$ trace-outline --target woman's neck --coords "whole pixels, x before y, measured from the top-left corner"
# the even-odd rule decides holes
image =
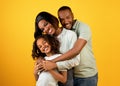
[[[61,27],[59,27],[56,31],[55,36],[57,36],[62,32],[63,28]]]

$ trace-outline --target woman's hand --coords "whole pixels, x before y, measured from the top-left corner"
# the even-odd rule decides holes
[[[34,67],[34,75],[37,82],[38,76],[39,78],[39,73],[43,71],[43,69],[41,69],[42,62],[45,60],[41,58],[37,58],[39,59],[36,59]]]
[[[37,81],[39,76],[38,73],[39,71],[37,63],[35,61],[34,70],[34,76],[36,81]]]
[[[56,63],[55,63],[51,61],[45,60],[47,61],[43,61],[41,67],[41,69],[47,71],[47,70],[51,70],[57,68],[57,67]]]

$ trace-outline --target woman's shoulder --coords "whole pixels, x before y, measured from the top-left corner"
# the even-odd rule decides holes
[[[66,29],[67,28],[63,28],[64,31],[69,34],[76,34],[74,31]]]

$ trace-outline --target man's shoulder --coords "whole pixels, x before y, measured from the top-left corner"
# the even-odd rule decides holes
[[[76,21],[73,26],[73,28],[83,28],[81,29],[85,28],[89,28],[89,25],[81,21],[77,20]]]
[[[75,24],[79,24],[83,25],[88,26],[86,23],[78,20],[76,20]]]

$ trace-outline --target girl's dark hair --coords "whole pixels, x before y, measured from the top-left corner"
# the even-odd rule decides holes
[[[35,23],[35,27],[34,38],[35,38],[40,35],[42,35],[42,32],[38,26],[39,21],[41,21],[43,19],[47,21],[48,22],[53,25],[53,27],[57,29],[59,26],[59,22],[57,18],[53,15],[47,12],[43,12],[45,11],[41,12],[36,16]]]
[[[51,48],[51,52],[54,54],[60,53],[59,49],[60,47],[60,43],[57,38],[50,35],[46,35],[48,34],[45,35],[41,35],[36,37],[34,42],[33,43],[32,56],[33,59],[41,57],[45,57],[46,55],[46,54],[41,52],[37,45],[37,40],[41,38],[44,38],[42,39],[46,40],[46,43],[47,41],[49,45],[50,43]]]

